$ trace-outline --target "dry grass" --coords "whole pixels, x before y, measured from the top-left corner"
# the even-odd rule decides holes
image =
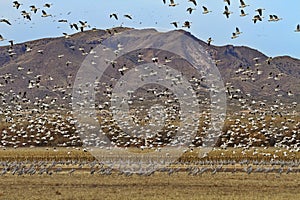
[[[299,190],[300,182],[300,176],[290,175],[283,175],[279,178],[272,174],[265,175],[263,174],[252,174],[248,175],[244,173],[231,174],[231,173],[204,174],[201,176],[189,176],[185,173],[180,173],[170,176],[164,173],[158,173],[148,177],[133,176],[129,177],[119,176],[115,174],[108,176],[94,175],[79,173],[71,176],[64,174],[56,175],[55,177],[47,176],[23,176],[25,177],[7,176],[1,177],[0,184],[0,199],[12,200],[19,199],[48,199],[79,200],[83,199],[87,200],[92,199],[128,199],[132,200],[137,199],[151,199],[155,200],[170,199],[245,199],[300,199],[300,194]]]

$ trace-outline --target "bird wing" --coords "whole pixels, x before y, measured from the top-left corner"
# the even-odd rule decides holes
[[[42,9],[42,14],[45,15],[47,15],[47,13],[43,10]]]
[[[202,7],[204,11],[208,11],[208,9],[204,6],[202,6]]]

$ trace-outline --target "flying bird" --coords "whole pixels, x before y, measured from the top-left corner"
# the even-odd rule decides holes
[[[244,8],[248,6],[250,5],[244,4],[246,3],[242,0],[240,0],[240,4],[239,8]]]
[[[47,14],[43,9],[42,11],[42,16],[40,17],[46,17],[53,16],[51,14]]]
[[[110,13],[110,18],[114,17],[117,21],[118,19],[118,17],[116,13],[112,13],[111,15]]]
[[[231,39],[234,39],[238,37],[238,34],[234,33],[232,33]]]
[[[243,9],[241,9],[241,13],[240,16],[243,17],[247,16],[248,14],[249,13],[245,13]]]
[[[255,15],[252,19],[255,24],[257,21],[262,21],[262,17],[259,15]]]
[[[223,12],[224,16],[225,14],[228,19],[230,15],[230,14],[234,13],[230,11],[229,10],[227,6],[225,6],[225,11]]]
[[[300,32],[300,24],[298,24],[295,30],[295,32]]]
[[[11,23],[6,19],[0,19],[0,22],[3,22],[9,25],[11,25]]]
[[[170,0],[170,4],[169,5],[170,7],[174,7],[180,4],[174,2],[174,0]]]
[[[209,10],[208,11],[207,7],[203,6],[202,5],[203,10],[202,14],[208,14],[209,12],[213,12]]]
[[[238,35],[242,33],[242,31],[241,33],[238,27],[236,27],[236,29],[235,34]]]
[[[1,34],[0,35],[0,41],[4,41],[5,40]]]
[[[189,7],[189,9],[188,7],[186,11],[189,12],[190,15],[193,11],[193,10],[197,10],[194,8]]]
[[[174,28],[178,28],[178,23],[180,22],[171,22],[170,24],[174,25],[176,27]]]
[[[196,0],[190,0],[187,2],[192,2],[196,7],[197,5],[197,4]]]
[[[259,16],[262,16],[263,12],[262,14],[263,10],[266,10],[263,8],[259,8],[254,11],[257,11],[259,14]]]
[[[212,38],[210,36],[207,40],[208,47],[209,45],[210,47],[211,42],[213,42]]]
[[[49,8],[54,4],[50,3],[52,4],[47,3],[43,5],[45,6],[43,7]]]
[[[230,0],[224,0],[224,2],[226,2],[229,6],[230,4]]]
[[[274,21],[275,22],[281,20],[282,20],[282,18],[278,18],[278,16],[276,15],[269,15],[269,21],[268,19],[269,22]]]
[[[21,10],[21,16],[22,14],[23,18],[30,20],[31,20],[31,14],[30,13],[25,11],[24,9],[22,12]]]
[[[132,16],[128,14],[125,14],[124,17],[129,19],[132,20]]]
[[[183,26],[182,27],[190,28],[191,26],[191,22],[187,21],[185,21]]]
[[[19,1],[14,1],[13,4],[14,4],[13,7],[15,7],[17,10],[21,5],[23,5],[18,2]]]
[[[32,12],[33,11],[35,14],[37,12],[39,8],[38,8],[33,5],[30,6]]]

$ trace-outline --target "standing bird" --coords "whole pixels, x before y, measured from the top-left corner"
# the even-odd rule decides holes
[[[13,4],[14,4],[13,7],[15,7],[17,10],[21,5],[23,5],[18,2],[19,1],[14,1]]]
[[[203,10],[202,14],[208,14],[209,12],[213,12],[209,10],[208,11],[207,7],[203,6],[202,5]]]
[[[295,30],[295,32],[300,32],[300,24],[298,24]]]
[[[246,3],[242,0],[240,0],[240,4],[239,8],[244,8],[248,6],[250,5],[244,4]]]
[[[227,6],[225,6],[225,11],[223,12],[224,16],[225,14],[228,19],[230,15],[230,14],[234,13],[230,11],[229,10]]]

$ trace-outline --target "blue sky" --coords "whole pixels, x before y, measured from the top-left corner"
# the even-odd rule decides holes
[[[4,23],[0,23],[0,33],[6,40],[0,42],[1,46],[8,45],[8,40],[15,40],[15,42],[22,42],[41,38],[62,36],[63,31],[70,34],[76,32],[70,29],[68,24],[80,21],[78,20],[87,21],[93,27],[101,29],[105,29],[121,25],[136,28],[155,28],[162,31],[174,30],[174,27],[170,24],[173,20],[180,22],[180,29],[184,21],[192,21],[191,29],[183,28],[202,40],[212,37],[214,41],[213,45],[222,45],[231,44],[241,46],[248,46],[263,52],[268,56],[288,55],[293,57],[300,58],[300,33],[294,32],[297,24],[300,24],[300,1],[293,0],[288,2],[281,0],[244,0],[249,6],[243,9],[250,15],[244,17],[240,17],[239,0],[232,0],[231,4],[229,8],[233,13],[228,20],[223,14],[225,3],[221,0],[197,0],[198,4],[195,11],[191,14],[185,11],[189,7],[195,7],[192,3],[187,0],[175,0],[179,5],[175,7],[169,7],[167,4],[163,4],[162,0],[69,0],[18,0],[23,4],[18,10],[12,6],[13,0],[0,0],[0,18],[6,18],[12,23],[12,27]],[[54,17],[42,18],[40,9],[37,14],[32,14],[32,22],[22,18],[20,11],[24,10],[29,11],[29,5],[34,5],[45,10]],[[258,13],[254,11],[258,8],[264,8],[264,17],[263,22],[253,23],[252,17]],[[274,14],[284,19],[277,22],[268,22],[269,14]],[[243,32],[240,37],[232,40],[231,35],[235,30],[236,26]],[[213,11],[206,15],[202,14],[202,5]],[[116,12],[119,16],[119,20],[110,19],[109,15]],[[52,8],[43,8],[43,3],[52,3]],[[132,14],[133,21],[123,17],[124,14]],[[60,19],[67,19],[68,23],[65,24],[56,22]]]

